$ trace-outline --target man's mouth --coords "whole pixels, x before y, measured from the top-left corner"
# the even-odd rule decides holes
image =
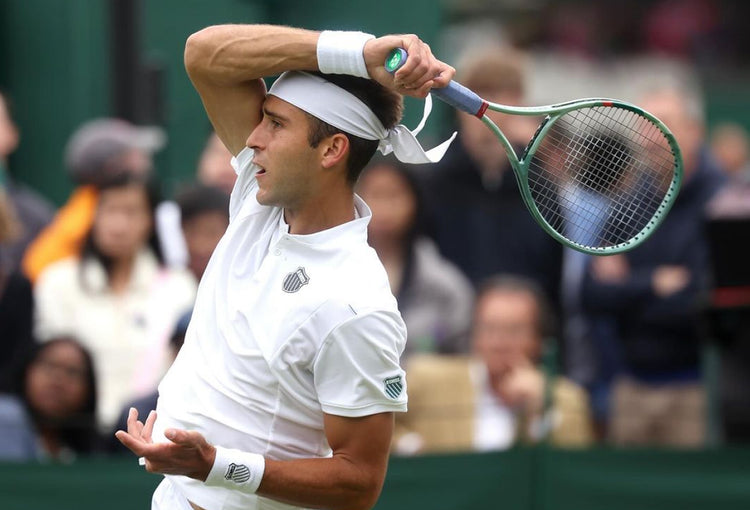
[[[266,169],[254,161],[253,160],[253,164],[257,167],[256,176],[265,174],[266,173]]]

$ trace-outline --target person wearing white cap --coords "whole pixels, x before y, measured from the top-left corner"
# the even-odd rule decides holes
[[[167,475],[154,494],[151,508],[240,509],[312,507],[362,509],[373,507],[384,481],[393,427],[393,413],[406,411],[406,379],[398,361],[407,335],[383,267],[366,241],[370,209],[352,190],[360,171],[377,149],[411,163],[438,161],[451,141],[429,151],[423,150],[412,132],[399,124],[403,94],[424,98],[432,87],[445,87],[454,74],[453,68],[433,57],[428,46],[414,35],[376,37],[358,32],[317,32],[278,26],[225,25],[206,28],[188,38],[185,55],[187,71],[220,138],[235,157],[233,161],[238,177],[230,201],[230,224],[205,270],[183,348],[160,385],[157,408],[142,423],[132,409],[126,431],[118,431],[115,436],[138,456],[148,471]],[[398,46],[410,53],[405,66],[392,76],[383,67],[387,54]],[[267,94],[261,78],[283,73]]]
[[[114,118],[98,118],[86,122],[77,128],[67,142],[64,157],[65,166],[76,187],[66,202],[59,210],[51,222],[31,243],[23,257],[22,266],[24,273],[34,283],[44,269],[55,262],[76,254],[92,224],[98,197],[98,187],[112,179],[116,174],[124,172],[139,175],[146,175],[152,171],[154,153],[164,146],[166,136],[159,127],[138,127],[122,119]]]

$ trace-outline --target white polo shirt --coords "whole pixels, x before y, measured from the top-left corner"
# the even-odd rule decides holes
[[[213,254],[199,287],[195,308],[181,352],[160,385],[155,439],[164,441],[163,430],[173,427],[199,431],[213,444],[260,454],[276,460],[331,456],[324,432],[323,413],[356,418],[381,412],[406,411],[405,375],[398,362],[405,345],[406,331],[382,265],[367,243],[367,226],[372,212],[360,198],[355,196],[356,220],[310,235],[290,235],[280,207],[261,206],[257,201],[256,166],[252,164],[253,150],[245,149],[232,161],[239,175],[230,200],[230,225]],[[273,500],[207,485],[183,476],[168,477],[189,500],[208,510],[228,509],[291,508]]]

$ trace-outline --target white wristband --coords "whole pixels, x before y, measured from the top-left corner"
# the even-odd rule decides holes
[[[250,494],[255,493],[260,485],[265,470],[265,458],[261,455],[217,446],[215,460],[211,470],[205,482],[206,485],[228,488]]]
[[[319,37],[317,45],[317,57],[319,70],[325,74],[346,74],[365,78],[369,78],[364,58],[363,51],[366,42],[374,37],[374,35],[361,32],[343,31],[322,31]]]

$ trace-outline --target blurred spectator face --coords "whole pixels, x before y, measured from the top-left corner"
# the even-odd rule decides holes
[[[488,101],[508,105],[522,105],[524,101],[525,78],[524,57],[520,54],[503,47],[483,48],[468,52],[469,57],[463,60],[459,66],[457,80]],[[507,158],[504,150],[491,131],[478,119],[468,114],[460,113],[458,117],[460,138],[468,153],[483,171],[495,171],[507,167]],[[525,145],[533,134],[535,127],[533,122],[526,117],[514,116],[488,111],[487,116],[496,123],[513,145]]]
[[[9,109],[4,96],[0,93],[0,161],[5,161],[10,154],[15,150],[19,142],[19,134],[17,129],[10,116]]]
[[[689,177],[697,165],[699,152],[703,139],[704,133],[703,124],[697,113],[690,113],[688,105],[688,99],[676,90],[668,89],[654,91],[642,97],[638,104],[645,110],[651,113],[664,122],[674,135],[681,149],[684,165],[685,176]]]
[[[475,354],[484,361],[490,374],[495,375],[502,375],[517,366],[535,362],[539,355],[541,340],[539,330],[539,310],[534,297],[531,293],[520,290],[490,290],[482,296],[476,306],[472,336],[472,342]]]
[[[727,173],[731,175],[736,175],[745,170],[750,162],[750,141],[748,133],[742,126],[732,123],[725,123],[716,127],[712,133],[711,142],[711,146],[712,152]]]
[[[412,192],[410,186],[403,176],[399,174],[397,170],[387,164],[378,164],[367,169],[359,180],[358,192],[372,210],[372,216],[369,226],[370,236],[379,239],[396,239],[400,240],[406,237],[415,220],[416,210],[416,198]]]
[[[118,187],[108,188],[101,191],[98,205],[93,225],[93,242],[104,255],[116,259],[132,257],[147,243],[152,228],[152,218],[147,191],[144,184],[136,183]]]
[[[468,153],[481,169],[486,170],[502,168],[507,165],[507,158],[504,148],[494,135],[480,120],[473,116],[465,113],[459,113],[459,131],[462,142]],[[487,116],[494,121],[513,144],[525,143],[531,136],[522,141],[523,134],[529,131],[522,126],[528,123],[528,119],[521,117],[488,111]],[[520,95],[498,91],[477,92],[488,101],[509,105],[520,105]]]
[[[232,191],[237,175],[230,163],[232,155],[224,145],[216,134],[212,134],[208,141],[200,158],[198,166],[198,179],[202,184],[219,188],[228,194]]]
[[[228,226],[228,218],[226,214],[218,211],[205,211],[182,223],[182,227],[189,255],[189,269],[200,279],[204,272],[213,252]]]
[[[63,340],[48,343],[41,349],[36,357],[32,362],[26,374],[25,391],[31,409],[41,417],[48,419],[64,419],[83,410],[89,401],[91,388],[87,387],[91,369],[88,365],[86,358],[80,347],[72,341]]]

